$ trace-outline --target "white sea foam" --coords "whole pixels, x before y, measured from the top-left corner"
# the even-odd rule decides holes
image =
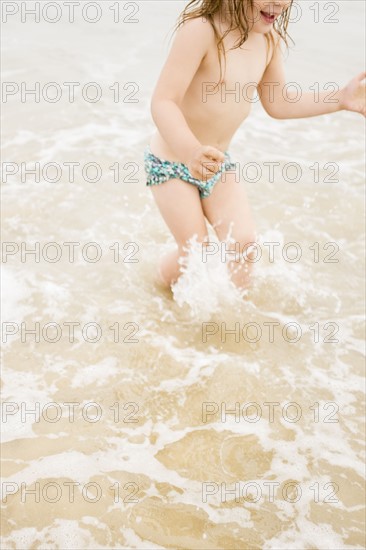
[[[243,293],[236,288],[230,278],[229,272],[226,263],[222,262],[219,255],[207,255],[207,262],[202,261],[202,246],[196,239],[192,239],[189,247],[187,256],[180,259],[181,268],[182,274],[173,286],[173,292],[174,298],[179,306],[182,307],[186,304],[190,315],[197,321],[201,319],[206,320],[213,314],[228,308],[235,308],[242,301]]]

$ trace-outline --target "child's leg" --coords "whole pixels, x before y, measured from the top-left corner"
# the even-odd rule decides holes
[[[255,228],[248,201],[245,189],[242,183],[236,181],[237,176],[235,172],[231,172],[227,171],[215,185],[210,196],[202,200],[202,205],[204,213],[208,220],[214,228],[218,237],[222,242],[226,241],[229,231],[232,238],[235,242],[234,244],[227,244],[226,249],[239,251],[239,259],[227,254],[228,264],[232,274],[232,279],[237,286],[245,288],[249,286],[252,262],[248,261],[243,261],[243,253],[249,243],[253,243],[256,239]],[[253,258],[250,254],[248,258]]]
[[[155,200],[165,222],[172,233],[177,243],[178,248],[162,258],[159,269],[161,282],[168,287],[177,280],[180,274],[180,266],[177,259],[187,254],[182,248],[187,246],[187,241],[196,234],[198,242],[203,242],[207,237],[207,228],[198,189],[191,184],[178,179],[173,179],[161,184],[149,187],[151,188]]]

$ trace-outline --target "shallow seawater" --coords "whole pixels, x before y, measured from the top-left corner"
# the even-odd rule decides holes
[[[57,103],[11,95],[3,106],[3,161],[17,163],[19,171],[3,180],[3,358],[2,381],[3,403],[3,497],[2,544],[3,548],[290,549],[355,549],[364,547],[364,149],[363,117],[344,112],[313,119],[279,121],[270,119],[258,105],[233,140],[230,153],[239,164],[258,227],[258,259],[253,265],[253,285],[243,297],[231,284],[212,230],[212,252],[204,265],[194,253],[186,272],[172,292],[162,290],[155,281],[157,259],[174,245],[144,182],[143,151],[154,128],[149,111],[150,96],[168,48],[167,36],[184,2],[132,2],[120,15],[139,22],[114,24],[112,3],[104,3],[102,19],[93,25],[82,20],[76,11],[75,22],[23,24],[14,15],[3,28],[3,81],[18,83],[59,82],[64,93]],[[314,24],[315,12],[303,6],[303,18],[293,26],[294,46],[286,62],[287,79],[310,91],[316,81],[322,89],[330,81],[342,85],[362,70],[363,2],[339,2],[337,16],[320,5],[319,22]],[[30,167],[58,162],[60,173],[52,166],[35,181],[31,173],[23,182],[21,162]],[[95,104],[84,100],[80,88],[96,81],[104,94]],[[65,82],[77,82],[74,104],[67,101]],[[67,163],[79,163],[71,179]],[[120,101],[113,101],[118,81]],[[339,40],[351,32],[354,41]],[[324,22],[326,15],[339,23]]]

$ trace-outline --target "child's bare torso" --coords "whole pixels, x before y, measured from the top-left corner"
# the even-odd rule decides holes
[[[215,38],[212,29],[212,39],[209,49],[186,92],[182,102],[179,106],[190,128],[202,145],[210,145],[217,148],[223,152],[227,150],[232,138],[236,131],[249,114],[256,87],[262,78],[273,52],[272,43],[269,47],[264,34],[252,32],[245,43],[239,48],[228,50],[237,42],[239,34],[232,32],[227,35],[224,41],[226,52],[226,71],[224,76],[225,64],[222,56],[222,78],[218,87],[214,88],[220,78],[220,69]],[[174,161],[180,161],[157,130],[151,140],[150,144],[154,153],[164,159]]]

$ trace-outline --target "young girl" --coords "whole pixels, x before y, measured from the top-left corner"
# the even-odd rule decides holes
[[[234,134],[249,113],[252,99],[256,87],[263,107],[269,115],[278,119],[303,118],[344,110],[366,114],[363,80],[366,73],[360,74],[335,95],[338,102],[323,102],[329,92],[321,93],[316,103],[313,92],[303,94],[297,102],[290,102],[294,95],[282,93],[286,85],[281,50],[281,42],[287,43],[287,29],[293,0],[191,0],[178,20],[175,39],[154,91],[151,103],[151,113],[157,129],[145,151],[145,171],[157,205],[177,244],[177,249],[162,259],[159,268],[159,278],[164,285],[171,286],[180,275],[180,258],[186,255],[190,241],[195,236],[204,247],[208,240],[206,220],[212,225],[220,241],[226,242],[230,233],[230,245],[237,253],[228,263],[232,279],[240,287],[245,288],[249,283],[251,259],[247,249],[255,240],[255,229],[244,186],[237,179],[228,149]]]

